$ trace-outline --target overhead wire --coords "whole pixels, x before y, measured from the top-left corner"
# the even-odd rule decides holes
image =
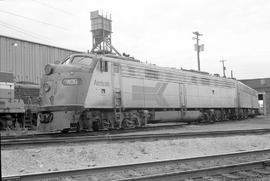
[[[0,10],[1,13],[3,13],[11,15],[25,19],[35,22],[50,26],[56,28],[63,30],[67,30],[66,28],[56,25],[55,25],[42,21],[28,17],[24,16],[11,12],[3,10]]]
[[[0,25],[3,27],[16,31],[25,35],[27,35],[40,40],[45,41],[51,44],[55,45],[54,41],[49,40],[49,38],[39,34],[23,29],[14,25],[12,25],[2,21],[0,21]],[[32,21],[40,23],[57,28],[64,30],[68,30],[66,28],[56,25],[32,18],[14,13],[9,11],[4,10],[0,10],[0,12],[7,14],[8,14],[22,18]],[[42,2],[38,0],[31,0],[34,2],[52,9],[57,10],[57,12],[61,12],[67,14],[71,16],[73,16],[75,15],[71,13],[60,8],[55,7],[50,5],[50,4]]]
[[[42,2],[38,0],[32,0],[32,1],[42,5],[50,8],[58,11],[62,11],[61,12],[71,16],[73,16],[75,15],[71,13],[60,8],[55,7],[47,3]]]
[[[14,25],[12,25],[8,23],[1,21],[0,20],[0,25],[6,28],[16,31],[21,33],[32,37],[43,41],[47,41],[46,42],[54,44],[53,41],[49,41],[51,40],[47,37],[33,32],[29,31],[26,30],[21,28]]]

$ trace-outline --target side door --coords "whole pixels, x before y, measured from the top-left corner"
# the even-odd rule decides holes
[[[185,85],[181,83],[179,83],[179,102],[180,108],[185,108],[187,104],[186,91]]]
[[[112,86],[113,90],[115,90],[120,91],[121,87],[120,84],[121,86],[120,81],[120,76],[121,78],[120,73],[120,65],[117,63],[112,63]]]
[[[112,63],[112,91],[113,97],[114,107],[121,107],[122,105],[121,87],[121,69],[120,64],[116,63]]]
[[[186,90],[186,88],[184,84],[180,83],[179,84],[179,102],[181,114],[181,118],[183,118],[185,116],[187,103]]]

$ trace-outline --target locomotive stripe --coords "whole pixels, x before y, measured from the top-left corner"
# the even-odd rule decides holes
[[[163,95],[164,92],[168,84],[169,83],[158,83],[153,87],[138,86],[136,85],[132,86],[132,99],[138,101],[156,101],[157,105],[160,106],[164,106],[168,107],[168,104],[166,100]]]
[[[151,79],[163,81],[168,81],[176,83],[184,83],[188,84],[197,85],[217,86],[231,88],[235,88],[235,84],[234,83],[226,84],[228,83],[218,82],[211,82],[202,80],[198,80],[196,83],[190,80],[181,78],[167,77],[153,77],[147,76],[147,78],[143,75],[139,76],[138,74],[130,74],[123,72],[122,71],[122,75],[125,77],[129,77],[143,79]]]
[[[209,85],[227,87],[231,88],[235,88],[235,83],[231,81],[225,79],[219,80],[220,78],[202,75],[200,75],[200,77],[194,75],[194,74],[190,75],[182,72],[165,72],[165,70],[149,69],[133,67],[124,65],[123,67],[122,65],[122,74],[127,77],[130,76],[136,78],[156,79],[160,80],[178,82],[176,83],[182,82],[180,83],[194,84]]]

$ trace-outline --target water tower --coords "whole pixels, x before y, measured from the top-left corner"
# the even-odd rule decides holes
[[[99,11],[93,11],[90,16],[91,20],[92,43],[92,48],[91,53],[103,54],[107,54],[112,53],[119,55],[120,57],[121,55],[112,45],[111,37],[112,31],[112,27],[111,22],[112,24],[111,15],[103,15],[99,14]]]

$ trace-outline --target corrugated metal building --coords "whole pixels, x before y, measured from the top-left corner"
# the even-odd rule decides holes
[[[42,44],[28,41],[6,36],[0,35],[0,71],[5,72],[9,72],[14,73],[15,79],[17,81],[24,81],[36,83],[40,84],[40,79],[43,73],[44,66],[49,63],[52,63],[57,60],[62,60],[67,56],[74,53],[78,53],[78,51],[71,50]]]

